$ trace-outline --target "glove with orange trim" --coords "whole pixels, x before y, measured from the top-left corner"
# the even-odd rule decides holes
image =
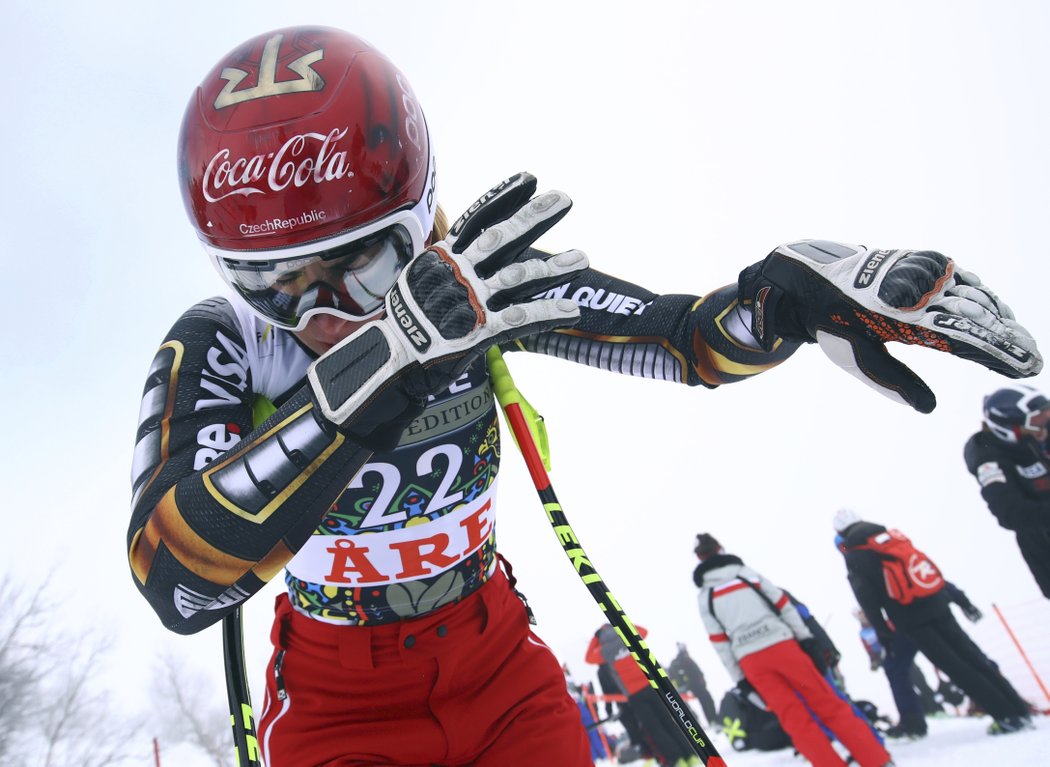
[[[828,241],[808,240],[781,245],[762,261],[742,271],[738,285],[740,302],[751,309],[752,333],[765,350],[771,349],[777,338],[818,343],[833,362],[888,397],[925,413],[933,411],[937,400],[927,385],[909,368],[886,352],[885,342],[895,341],[929,347],[980,363],[990,369],[1013,379],[1038,375],[1043,362],[1032,335],[1016,322],[1011,309],[973,274],[959,269],[952,260],[934,251],[878,250]]]

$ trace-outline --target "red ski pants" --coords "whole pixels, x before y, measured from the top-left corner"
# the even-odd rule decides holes
[[[794,640],[788,640],[742,658],[739,662],[745,676],[775,715],[798,751],[816,767],[845,767],[846,763],[838,754],[814,717],[818,718],[848,750],[860,767],[882,767],[890,761],[890,755],[851,706],[839,697]]]
[[[417,619],[371,627],[336,626],[316,621],[293,610],[286,595],[278,597],[272,637],[275,651],[268,668],[266,696],[258,729],[266,767],[462,766],[491,767],[536,763],[569,767],[591,767],[590,748],[578,708],[568,694],[564,674],[554,655],[529,629],[525,610],[501,571],[464,601]]]

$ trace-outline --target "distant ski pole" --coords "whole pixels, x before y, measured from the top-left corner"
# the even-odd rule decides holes
[[[237,767],[262,767],[261,759],[246,674],[243,647],[242,620],[241,608],[239,607],[224,617],[222,623],[224,659],[228,699],[236,753]]]
[[[628,617],[593,566],[568,522],[555,494],[535,441],[522,410],[522,399],[498,348],[492,347],[486,355],[494,391],[525,461],[550,522],[566,554],[582,580],[653,687],[659,693],[667,711],[691,744],[694,751],[707,767],[725,767],[725,763],[698,722],[694,721],[683,701]]]

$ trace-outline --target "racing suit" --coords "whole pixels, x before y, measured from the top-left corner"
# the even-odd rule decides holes
[[[479,361],[410,423],[393,425],[396,445],[362,444],[325,421],[304,378],[314,356],[290,333],[264,323],[234,298],[215,298],[195,305],[175,323],[153,360],[144,389],[132,472],[133,498],[127,548],[135,582],[168,629],[193,633],[221,619],[283,570],[288,592],[279,598],[260,734],[269,767],[287,764],[510,764],[543,758],[564,765],[589,764],[589,748],[557,660],[530,630],[523,606],[501,569],[495,541],[495,516],[500,447],[497,412],[486,367]],[[590,269],[548,294],[574,299],[583,314],[577,326],[527,338],[513,346],[626,374],[710,387],[747,378],[783,362],[798,345],[781,341],[766,353],[753,341],[734,284],[704,296],[658,295]],[[543,719],[544,739],[528,738]]]
[[[1044,596],[1050,599],[1050,458],[1040,455],[1025,445],[1013,445],[1002,442],[986,430],[972,435],[964,447],[964,457],[968,469],[980,484],[982,496],[1001,527],[1014,532],[1021,552]]]

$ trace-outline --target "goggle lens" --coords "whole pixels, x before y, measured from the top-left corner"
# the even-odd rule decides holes
[[[229,282],[246,302],[277,325],[289,329],[296,329],[310,311],[329,309],[353,319],[366,319],[383,308],[385,296],[413,255],[412,240],[407,230],[399,223],[370,236],[306,256],[264,261],[223,258],[219,262]]]
[[[1041,410],[1029,414],[1026,419],[1026,429],[1036,435],[1045,438],[1050,427],[1050,406]]]

